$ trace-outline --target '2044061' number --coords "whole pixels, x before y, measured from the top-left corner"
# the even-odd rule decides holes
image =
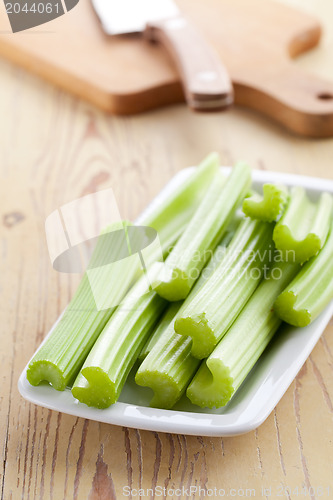
[[[22,5],[17,2],[15,3],[6,3],[6,10],[7,14],[32,13],[37,13],[41,14],[45,13],[50,14],[55,10],[58,15],[59,12],[59,4],[57,3],[54,4],[50,3],[34,3],[30,6],[26,3]]]
[[[305,496],[305,497],[309,496],[310,498],[314,498],[325,497],[330,498],[330,487],[319,486],[315,487],[307,487],[303,486],[302,488],[294,487],[296,488],[285,487],[282,485],[278,485],[276,492],[276,497],[289,497],[293,496],[293,498]]]

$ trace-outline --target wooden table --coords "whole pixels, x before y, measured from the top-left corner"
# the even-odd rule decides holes
[[[333,140],[307,140],[290,135],[268,121],[245,110],[235,109],[227,114],[195,115],[181,105],[130,118],[110,117],[14,67],[1,60],[0,65],[1,84],[0,97],[1,129],[0,163],[1,237],[1,393],[0,406],[2,489],[4,499],[37,498],[111,499],[123,497],[123,487],[139,488],[200,486],[204,489],[223,488],[228,496],[241,497],[277,498],[283,487],[292,488],[288,498],[333,498],[333,402],[333,323],[328,327],[294,382],[266,422],[255,431],[242,436],[229,438],[202,438],[142,431],[97,423],[39,408],[24,401],[18,393],[17,382],[20,372],[72,295],[78,282],[74,276],[55,273],[50,264],[44,234],[44,220],[50,212],[68,201],[109,186],[113,188],[123,215],[132,219],[179,169],[196,163],[213,149],[219,151],[223,164],[230,164],[239,159],[245,159],[256,168],[333,178]],[[327,31],[321,47],[303,58],[297,63],[333,79],[333,6],[331,0],[293,0],[293,4],[307,8],[322,18]],[[318,490],[316,495],[302,495],[302,486]]]

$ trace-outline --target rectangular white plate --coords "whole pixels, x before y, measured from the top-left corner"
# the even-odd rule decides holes
[[[149,408],[150,390],[137,387],[132,375],[127,382],[117,403],[105,410],[94,409],[77,402],[72,396],[69,389],[59,393],[47,384],[34,387],[29,384],[26,378],[26,367],[19,378],[18,387],[22,396],[29,401],[46,408],[89,419],[118,425],[163,432],[213,436],[227,436],[245,433],[254,429],[264,422],[290,385],[317,342],[333,314],[333,301],[320,316],[310,325],[302,329],[288,326],[284,326],[277,334],[232,400],[226,407],[216,410],[201,409],[191,404],[185,395],[172,411]],[[333,182],[328,180],[262,171],[253,171],[254,186],[259,188],[263,183],[270,182],[282,183],[289,186],[299,185],[306,188],[310,197],[315,200],[322,191],[333,192]],[[189,175],[191,168],[180,171],[146,209],[146,213],[163,200],[179,184]],[[230,168],[223,168],[224,172],[229,172]]]

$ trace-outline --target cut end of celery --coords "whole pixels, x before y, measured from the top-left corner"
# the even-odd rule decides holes
[[[204,313],[198,315],[189,317],[181,317],[177,318],[174,325],[176,333],[182,335],[192,337],[192,343],[191,352],[192,356],[198,359],[202,359],[208,357],[213,350],[216,344],[216,339]]]
[[[199,370],[190,384],[187,390],[186,394],[192,403],[202,408],[218,408],[224,406],[228,403],[235,391],[233,385],[233,380],[230,376],[229,368],[223,364],[221,360],[213,358],[202,364]],[[207,363],[209,363],[209,367],[208,369]]]
[[[165,268],[161,275],[161,279],[153,285],[153,289],[157,292],[159,296],[171,302],[182,300],[186,298],[190,291],[194,280],[190,280],[186,273],[181,270],[176,268],[171,270]]]
[[[110,405],[115,403],[118,395],[116,394],[115,385],[110,379],[107,373],[98,367],[87,367],[81,371],[72,388],[72,393],[75,398],[82,403],[86,404],[88,406],[103,409],[108,408]]]
[[[166,409],[171,409],[180,398],[182,394],[176,383],[168,374],[153,370],[139,370],[135,377],[135,381],[138,385],[151,388],[154,392],[154,395],[150,403],[151,407]]]
[[[322,243],[318,235],[310,233],[302,240],[296,240],[292,235],[289,228],[284,225],[278,225],[274,227],[273,238],[277,249],[281,251],[282,258],[287,262],[304,263],[320,251]]]
[[[288,191],[286,187],[272,184],[265,184],[263,187],[263,197],[256,194],[245,199],[243,203],[243,210],[244,214],[252,218],[268,222],[276,221],[282,214],[288,201]]]
[[[60,369],[53,362],[46,360],[37,360],[30,363],[27,372],[27,379],[30,384],[34,386],[38,386],[41,382],[45,381],[52,385],[53,388],[59,391],[65,390],[66,386],[66,382]]]
[[[298,327],[302,327],[306,326],[311,323],[312,318],[308,310],[302,309],[298,310],[295,308],[296,302],[296,296],[293,292],[289,290],[281,293],[276,300],[274,304],[274,309],[279,318],[291,325]]]

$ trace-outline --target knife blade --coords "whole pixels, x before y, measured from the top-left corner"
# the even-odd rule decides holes
[[[182,15],[177,6],[172,0],[122,0],[118,3],[114,0],[92,0],[92,4],[104,30],[109,35],[118,35],[142,32],[147,39],[153,42],[158,42],[164,45],[173,59],[179,72],[186,100],[190,108],[199,111],[215,111],[227,109],[233,102],[233,90],[230,78],[227,71],[216,52],[208,43],[194,25],[187,18]]]

